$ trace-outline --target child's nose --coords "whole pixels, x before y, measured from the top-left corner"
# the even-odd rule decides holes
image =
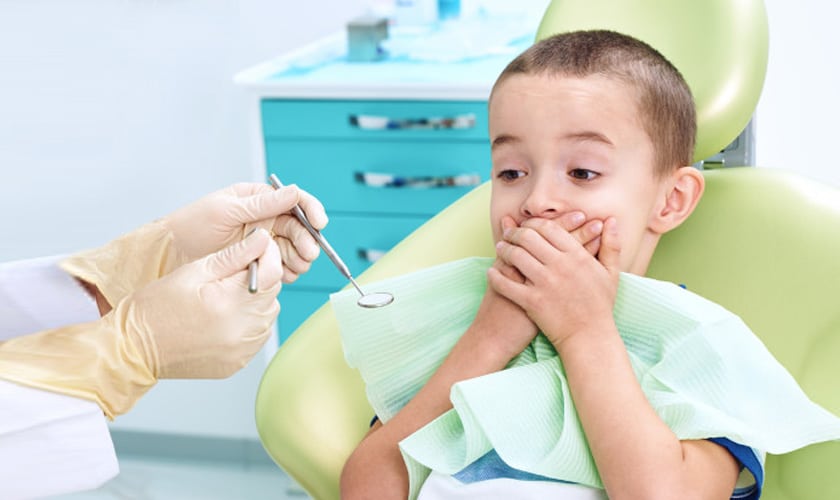
[[[521,207],[523,216],[530,217],[553,218],[559,216],[563,211],[563,203],[557,193],[552,189],[546,186],[540,186],[532,189]]]

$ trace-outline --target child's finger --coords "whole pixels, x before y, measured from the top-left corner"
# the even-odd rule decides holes
[[[590,220],[577,229],[570,233],[577,241],[587,249],[591,255],[596,255],[600,245],[600,239],[603,229],[603,222],[600,220]]]
[[[601,241],[601,237],[599,233],[599,236],[585,244],[584,243],[584,247],[590,255],[597,256],[600,249]]]
[[[487,275],[488,285],[495,291],[502,296],[523,308],[524,299],[528,296],[528,290],[527,285],[517,282],[508,278],[498,269],[494,267],[490,267],[487,271]]]
[[[572,232],[580,228],[586,221],[586,217],[584,213],[580,211],[573,211],[564,214],[554,220],[559,223],[561,227],[568,232]]]
[[[530,279],[532,280],[542,272],[544,268],[544,264],[527,248],[501,240],[496,245],[496,252],[497,256],[503,263],[516,269],[524,277],[524,281]],[[547,242],[543,241],[541,246],[550,247]],[[528,231],[540,239],[542,238],[533,231]]]
[[[571,250],[570,245],[571,241],[563,232],[567,233],[581,245],[585,246],[600,237],[603,227],[603,222],[596,219],[580,222],[584,216],[582,212],[576,212],[569,216],[564,216],[557,219],[532,219],[523,223],[523,227],[533,229],[539,233],[556,248],[562,250]]]
[[[546,264],[552,261],[557,255],[557,251],[570,252],[580,248],[582,243],[555,220],[540,218],[534,218],[526,221],[517,229],[505,232],[505,239],[513,244],[521,246],[530,252],[541,262]]]
[[[616,279],[621,268],[620,263],[621,250],[620,245],[618,224],[615,218],[611,217],[605,221],[603,233],[601,239],[600,249],[598,253],[598,259]]]
[[[508,216],[503,216],[500,222],[501,224],[501,228],[503,232],[506,230],[516,228],[517,226],[516,222],[515,221],[512,217]]]
[[[503,275],[509,279],[516,281],[520,283],[524,283],[525,279],[524,275],[516,268],[505,263],[502,260],[498,259],[494,262],[493,266],[500,271]]]

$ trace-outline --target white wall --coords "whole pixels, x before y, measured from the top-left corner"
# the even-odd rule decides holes
[[[249,175],[245,102],[242,92],[231,83],[237,71],[331,32],[342,29],[345,21],[363,10],[364,0],[294,2],[287,0],[0,0],[0,208],[3,214],[0,259],[13,259],[75,250],[100,243],[209,192]]]
[[[840,115],[840,70],[837,50],[840,45],[840,3],[819,0],[806,0],[795,2],[787,0],[765,0],[768,12],[770,35],[770,53],[766,82],[756,113],[756,128],[757,140],[756,157],[758,165],[790,169],[812,178],[840,187],[840,163],[837,158],[836,147],[840,133],[838,122]]]
[[[69,252],[99,244],[230,183],[251,178],[246,95],[231,82],[234,74],[242,69],[343,28],[345,21],[363,12],[364,0],[294,1],[285,0],[0,0],[0,261]],[[259,356],[248,368],[226,381],[164,381],[149,393],[131,413],[116,419],[115,428],[234,437],[256,437],[253,412],[254,396],[265,362]]]
[[[340,29],[348,19],[362,12],[365,0],[298,1],[273,0],[0,0],[0,261],[72,251],[99,244],[213,190],[250,176],[249,133],[245,94],[231,83],[237,71]],[[840,186],[840,172],[833,151],[838,128],[840,75],[835,48],[840,46],[840,7],[832,2],[767,0],[771,35],[771,52],[767,83],[757,111],[758,164],[787,168]],[[117,420],[118,427],[228,436],[253,436],[253,398],[262,368],[261,360],[230,380],[219,382],[164,382],[143,399],[134,412]]]

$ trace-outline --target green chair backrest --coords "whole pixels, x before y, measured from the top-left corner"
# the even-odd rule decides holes
[[[775,356],[793,375],[810,398],[840,416],[840,366],[837,362],[840,357],[840,190],[786,172],[771,169],[743,167],[706,172],[707,188],[696,212],[681,226],[662,239],[648,272],[648,276],[684,284],[691,290],[720,304],[741,316]],[[840,441],[807,447],[786,455],[767,457],[764,500],[800,500],[840,498]]]

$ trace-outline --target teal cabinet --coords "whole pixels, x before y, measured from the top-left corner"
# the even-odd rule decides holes
[[[486,137],[487,131],[486,101],[425,101],[376,100],[310,100],[266,99],[261,104],[264,133],[267,138],[337,138],[367,140],[382,140],[403,139],[437,141],[443,138],[480,140]]]
[[[319,198],[331,218],[324,234],[355,276],[360,274],[373,262],[427,220],[489,177],[490,161],[485,102],[330,101],[265,99],[261,107],[265,148],[266,174],[275,174],[286,184],[296,184]],[[294,284],[286,286],[280,296],[282,312],[278,325],[280,341],[284,341],[305,318],[323,304],[331,293],[348,284],[327,257],[316,259],[311,269]]]

